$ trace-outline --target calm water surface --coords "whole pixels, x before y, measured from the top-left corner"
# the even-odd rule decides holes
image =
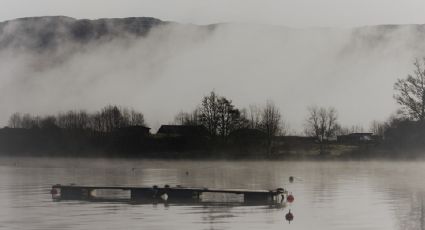
[[[397,229],[424,229],[425,169],[425,162],[327,162],[235,161],[164,161],[134,160],[10,158],[0,158],[0,229],[169,229],[297,229],[333,230],[358,229],[388,230]],[[87,185],[179,185],[224,188],[270,189],[283,187],[291,191],[295,196],[295,202],[283,208],[265,206],[255,206],[204,204],[179,205],[149,204],[135,205],[124,203],[94,203],[79,201],[53,202],[49,193],[50,186],[57,183],[66,184],[73,183]],[[289,208],[295,215],[294,221],[289,224],[284,218]],[[292,185],[287,181],[290,175],[296,176],[296,180]]]

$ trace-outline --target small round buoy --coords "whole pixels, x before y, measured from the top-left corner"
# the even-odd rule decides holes
[[[294,200],[294,196],[291,194],[287,196],[287,202],[292,203]]]
[[[292,220],[293,222],[294,217],[292,213],[291,214],[291,210],[289,210],[289,212],[285,215],[285,219],[290,223]]]
[[[292,183],[294,182],[294,177],[292,176],[289,177],[289,182]]]

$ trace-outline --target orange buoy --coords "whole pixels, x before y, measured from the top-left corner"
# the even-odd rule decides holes
[[[292,203],[294,200],[294,196],[291,194],[287,196],[287,202]]]

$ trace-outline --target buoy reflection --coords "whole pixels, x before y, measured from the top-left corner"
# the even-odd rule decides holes
[[[293,212],[292,214],[290,209],[289,212],[285,215],[285,219],[290,223],[292,220],[293,222],[294,217]]]

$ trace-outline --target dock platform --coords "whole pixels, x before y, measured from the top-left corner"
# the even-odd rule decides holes
[[[69,185],[62,185],[58,184],[52,186],[51,193],[53,199],[58,201],[63,200],[78,200],[99,201],[105,198],[97,195],[103,191],[118,192],[126,191],[130,196],[124,200],[139,202],[171,202],[194,201],[200,201],[202,194],[206,193],[221,194],[234,194],[243,195],[243,202],[260,202],[275,203],[282,202],[288,193],[285,189],[281,188],[273,190],[258,190],[236,189],[220,189],[202,188],[178,186],[172,187],[166,185],[162,187],[157,186],[147,187],[119,186],[91,186]]]

